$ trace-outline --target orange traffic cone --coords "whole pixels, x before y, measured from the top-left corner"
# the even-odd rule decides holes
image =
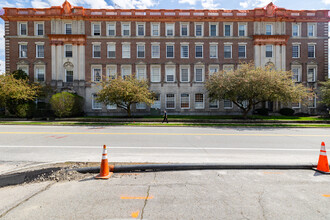
[[[109,168],[107,156],[107,152],[106,145],[104,145],[103,147],[102,162],[101,160],[100,174],[95,177],[97,179],[109,179],[110,177],[113,173],[114,172],[109,172]]]
[[[316,169],[315,170],[322,173],[326,174],[330,174],[329,166],[327,156],[325,147],[325,143],[323,141],[321,144],[321,148],[319,158],[318,164]]]

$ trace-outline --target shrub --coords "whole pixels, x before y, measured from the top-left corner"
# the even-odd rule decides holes
[[[16,110],[15,115],[20,118],[32,118],[34,114],[36,108],[34,107],[36,107],[34,102],[30,102],[26,103],[20,104],[16,106]]]
[[[293,116],[294,114],[294,110],[290,108],[283,108],[282,109],[281,108],[279,112],[281,115],[288,116]]]
[[[260,109],[255,109],[255,114],[264,116],[268,116],[269,112],[268,109],[264,108],[258,108]]]
[[[62,92],[53,95],[50,100],[50,102],[52,109],[57,117],[67,117],[76,116],[82,113],[83,98],[77,95],[67,92]]]

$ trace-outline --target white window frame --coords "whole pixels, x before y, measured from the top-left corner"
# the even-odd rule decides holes
[[[28,22],[18,22],[18,35],[21,36],[28,36]],[[25,24],[26,26],[26,34],[22,34],[22,25]]]
[[[190,94],[188,93],[181,93],[180,96],[180,108],[183,109],[190,109]],[[182,97],[183,99],[182,95],[188,95],[188,107],[182,107],[182,103],[183,105],[182,101]]]
[[[247,54],[246,44],[244,43],[239,43],[238,46],[238,58],[241,59],[245,59],[248,57],[246,56]],[[245,52],[244,51],[245,55],[244,57],[240,57],[239,54],[239,47],[241,47],[244,46]]]
[[[35,36],[40,36],[41,37],[45,35],[45,27],[44,22],[34,22],[35,34]],[[38,25],[42,25],[43,27],[43,31],[42,35],[39,35],[38,30]]]
[[[115,104],[109,104],[106,106],[107,110],[116,110],[117,109],[117,105]]]
[[[316,96],[315,93],[312,97],[312,100],[309,96],[308,101],[308,108],[311,109],[315,109],[317,107],[316,100]],[[311,101],[313,101],[313,106],[310,105]]]
[[[212,70],[210,69],[217,69],[216,73],[217,72],[221,71],[220,70],[219,65],[215,64],[211,64],[213,65],[209,65],[209,76],[211,76],[215,73],[210,71]]]
[[[273,45],[265,45],[265,58],[273,58],[274,56],[274,49]],[[267,47],[271,47],[271,51],[272,55],[270,56],[271,57],[267,56]]]
[[[219,35],[219,23],[217,22],[210,22],[209,25],[209,36],[212,37],[218,37]],[[216,35],[214,36],[211,35],[211,25],[215,25],[216,27]]]
[[[101,43],[97,43],[95,42],[93,43],[92,44],[92,48],[93,52],[92,50],[93,54],[92,53],[93,56],[91,57],[98,59],[100,59],[102,55],[101,52],[102,48],[101,50],[102,46],[101,48]],[[95,48],[97,45],[100,49],[99,53],[100,51],[100,56],[98,57],[96,57],[94,51],[95,53]]]
[[[102,29],[101,22],[92,22],[91,24],[92,28],[91,26],[92,33],[92,37],[93,36],[99,37],[102,36]],[[99,35],[95,35],[95,25],[99,25],[100,27],[100,31]]]
[[[67,58],[72,58],[73,56],[73,45],[71,44],[65,44],[64,47],[64,57]],[[67,52],[66,54],[67,50],[67,46],[71,46],[71,56],[67,56]]]
[[[92,77],[91,76],[92,82],[101,82],[102,80],[102,66],[100,65],[95,65],[91,67],[91,71],[92,69],[91,73]],[[95,78],[95,70],[100,70],[100,80],[98,81],[95,80],[96,76]]]
[[[166,43],[166,58],[171,59],[175,58],[175,43],[166,42],[168,43]],[[173,57],[169,57],[168,54],[168,47],[167,49],[168,46],[172,46],[173,48]]]
[[[35,78],[35,82],[46,82],[46,66],[44,65],[35,65],[34,70],[34,74],[35,72],[34,76]],[[39,68],[43,69],[44,73],[44,79],[43,81],[39,81],[38,78],[38,74],[37,69],[39,69]]]
[[[176,94],[172,93],[169,93],[165,94],[165,108],[168,109],[175,109],[176,107]],[[167,95],[173,95],[174,103],[174,107],[172,108],[168,108],[167,105],[167,98],[168,100]]]
[[[151,108],[156,109],[160,109],[161,107],[161,94],[160,93],[156,93],[156,95],[154,96],[156,96],[154,102],[151,106]],[[158,101],[156,98],[159,98]]]
[[[226,72],[234,71],[234,64],[224,64],[223,67],[223,72],[228,73]]]
[[[195,34],[194,32],[195,36],[196,37],[203,37],[204,35],[204,23],[200,22],[195,22],[194,24]],[[201,25],[201,35],[197,35],[197,27],[196,29],[197,25]]]
[[[316,82],[317,80],[317,70],[318,72],[317,68],[317,65],[307,65],[307,82]],[[314,79],[313,80],[309,80],[309,76],[308,78],[309,73],[309,69],[314,69],[313,74],[314,74],[313,77]]]
[[[194,82],[199,83],[201,83],[205,81],[205,66],[203,65],[194,65]],[[202,79],[201,81],[197,81],[197,73],[196,69],[202,69]]]
[[[28,43],[26,42],[20,42],[19,45],[19,58],[28,58]],[[26,48],[26,56],[21,56],[22,54],[22,46],[26,46],[27,50]]]
[[[292,46],[292,58],[293,58],[295,59],[300,58],[300,43],[293,43]],[[296,57],[293,56],[293,48],[294,46],[298,46],[298,56]]]
[[[307,23],[307,37],[312,38],[318,37],[317,36],[317,23]],[[313,36],[309,36],[309,26],[313,26]]]
[[[45,49],[44,42],[36,42],[36,58],[44,58],[45,56]],[[38,56],[39,52],[38,54],[38,46],[43,46],[44,53],[43,56]]]
[[[233,102],[229,100],[223,100],[224,106],[223,104],[224,108],[225,109],[233,109]],[[230,102],[231,104],[229,107],[225,106],[225,102]]]
[[[181,43],[180,46],[180,57],[183,59],[189,59],[189,43]],[[183,57],[183,52],[182,48],[183,46],[187,46],[188,50],[187,52],[188,56],[187,57]]]
[[[189,25],[190,27],[189,22],[180,22],[180,36],[183,37],[189,37],[190,36],[189,27]],[[182,32],[182,27],[183,25],[187,25],[187,35],[183,35]]]
[[[72,23],[65,23],[64,26],[64,34],[71,35],[72,34]],[[71,32],[71,33],[67,33],[67,25],[71,25],[71,30],[70,28]]]
[[[160,57],[160,43],[153,43],[155,42],[151,43],[151,58],[159,59]],[[155,54],[154,47],[157,47],[158,49],[158,54],[157,52],[158,56],[155,56],[154,52]]]
[[[204,109],[205,107],[205,94],[201,93],[195,93],[194,96],[194,108],[197,109]],[[199,95],[197,94],[202,94],[203,100],[203,102],[202,107],[200,107],[196,105],[197,101],[196,99],[196,95]]]
[[[111,37],[115,37],[116,35],[116,22],[107,22],[106,25],[107,31],[106,29],[107,33],[107,36]],[[109,33],[110,29],[110,25],[113,25],[114,27],[114,35],[110,35]]]
[[[106,68],[107,70],[107,80],[114,79],[118,78],[117,77],[117,65],[113,64],[109,65],[108,64]],[[111,73],[114,72],[114,74]]]
[[[204,58],[204,45],[201,43],[196,43],[195,46],[195,57],[196,59],[200,59]],[[201,57],[197,57],[197,47],[202,47],[202,56]]]
[[[292,35],[291,35],[294,39],[296,37],[300,37],[301,35],[301,23],[292,23]],[[294,36],[294,26],[297,26],[298,28],[297,32],[297,36]]]
[[[218,109],[219,107],[219,101],[218,100],[212,101],[209,99],[209,109]],[[212,103],[216,103],[216,107],[211,106]]]
[[[316,58],[316,44],[314,43],[308,43],[307,52],[308,59],[309,58],[311,59]],[[309,46],[313,46],[314,50],[314,56],[313,57],[309,57],[308,55],[308,48]]]
[[[132,76],[132,65],[121,65],[121,77],[124,79],[125,76]],[[125,73],[124,69],[126,69],[126,68],[130,70],[128,72],[131,74],[125,74],[124,76],[124,71]]]
[[[136,103],[136,109],[139,110],[145,110],[147,106],[146,107],[146,103],[142,102],[143,103]]]
[[[302,66],[300,65],[292,65],[291,68],[292,73],[294,74],[293,69],[297,69],[298,70],[297,81],[293,81],[296,82],[301,82],[302,76]],[[292,75],[292,79],[293,77],[295,75]]]
[[[210,59],[217,59],[218,57],[218,43],[210,43],[209,46],[209,52],[210,54],[209,55]],[[215,47],[216,51],[215,49],[215,56],[213,56],[215,57],[211,56],[211,47]]]
[[[107,58],[114,59],[116,58],[116,43],[114,42],[108,42],[107,45]],[[111,47],[115,48],[114,49],[113,52],[114,50],[114,57],[110,57],[109,54]]]
[[[21,70],[24,71],[29,77],[29,65],[17,65],[17,70]]]
[[[139,37],[144,37],[146,34],[146,26],[145,22],[137,22],[136,25],[136,36]],[[143,25],[143,35],[139,35],[139,30],[138,29],[139,25]]]
[[[147,70],[146,65],[136,65],[136,74],[135,74],[137,79],[140,80],[146,80],[147,78]],[[143,68],[144,73],[142,77],[139,75],[139,70],[142,70]]]
[[[165,28],[165,36],[170,37],[174,37],[175,35],[175,23],[166,23]],[[173,35],[168,35],[168,31],[169,29],[168,28],[170,27],[173,26]]]
[[[273,26],[273,24],[271,24],[267,23],[269,24],[265,24],[265,35],[273,35],[274,31]],[[267,26],[270,26],[271,27],[271,31],[270,34],[267,34]]]
[[[190,82],[190,65],[180,65],[180,82],[182,83],[186,83]],[[183,81],[182,73],[182,69],[188,69],[188,72],[187,81]]]
[[[139,59],[144,59],[145,57],[145,43],[137,43],[136,46],[136,53],[137,51],[136,57]],[[140,48],[143,47],[143,57],[140,57],[139,54],[139,46]]]
[[[95,110],[101,110],[102,108],[102,103],[98,102],[95,100],[97,96],[96,94],[92,94],[92,109]]]
[[[225,22],[223,24],[223,36],[226,37],[232,37],[233,35],[233,23]],[[230,27],[230,35],[228,36],[226,36],[226,30],[225,29],[226,25],[229,25]]]
[[[153,22],[149,25],[151,25],[151,35],[152,37],[156,37],[160,36],[160,23],[157,23]],[[154,35],[154,26],[157,26],[158,28],[158,35]]]
[[[130,37],[131,35],[131,23],[129,22],[121,22],[121,33],[122,37]],[[124,25],[128,25],[128,29],[129,33],[128,35],[124,35],[124,27],[123,29]]]
[[[247,36],[247,27],[248,27],[247,23],[245,23],[239,22],[237,27],[238,29],[238,37],[245,37]],[[240,28],[239,30],[240,26],[244,26],[244,35],[242,36],[240,34]]]
[[[158,83],[161,82],[161,66],[159,65],[151,65],[150,68],[150,82],[154,83]],[[155,80],[155,78],[154,69],[158,69],[159,79],[160,80]]]
[[[300,109],[301,107],[301,102],[296,102],[298,103],[291,103],[291,108],[294,109]],[[294,104],[298,104],[298,106],[294,106]]]
[[[65,82],[68,82],[67,79],[67,72],[70,71],[73,73],[72,78],[72,82],[70,82],[68,83],[73,83],[74,79],[74,71],[73,70],[69,70],[65,69]]]
[[[224,46],[224,59],[232,59],[233,55],[232,50],[232,44],[230,43],[225,43]],[[225,57],[225,47],[226,47],[229,46],[230,48],[230,52],[231,56],[229,57]]]
[[[169,82],[172,83],[176,82],[176,65],[165,65],[165,82]],[[173,75],[173,81],[169,81],[168,78],[168,76],[170,76],[173,74],[169,74],[169,69],[173,69],[174,70]]]
[[[131,46],[130,42],[123,42],[122,45],[122,59],[130,59],[131,57]],[[125,48],[129,50],[125,51],[124,50]],[[125,52],[128,52],[128,54],[123,53]]]

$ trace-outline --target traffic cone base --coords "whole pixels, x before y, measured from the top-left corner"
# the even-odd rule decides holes
[[[326,172],[319,170],[316,168],[311,168],[314,170],[323,174],[327,174],[330,175],[330,172]]]
[[[319,158],[318,164],[316,168],[312,168],[315,170],[321,173],[326,174],[330,174],[329,166],[328,161],[328,160],[325,147],[325,143],[323,141],[321,144],[321,148]]]
[[[109,172],[109,174],[105,176],[101,176],[100,174],[95,177],[97,179],[109,179],[113,173],[114,172]]]

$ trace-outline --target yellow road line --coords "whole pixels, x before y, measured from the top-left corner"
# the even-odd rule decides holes
[[[274,137],[330,137],[330,135],[308,135],[310,134],[303,135],[291,134],[293,135],[287,134],[220,134],[198,133],[126,133],[109,133],[77,132],[0,132],[0,134],[32,134],[38,135],[42,134],[57,135],[63,134],[72,135],[150,135],[171,136],[262,136],[269,137],[267,136]]]
[[[153,199],[154,197],[153,196],[145,197],[127,197],[121,196],[121,199],[126,200],[131,199],[135,200],[133,199],[140,200],[144,200]]]
[[[330,197],[330,195],[322,195],[325,197]]]

